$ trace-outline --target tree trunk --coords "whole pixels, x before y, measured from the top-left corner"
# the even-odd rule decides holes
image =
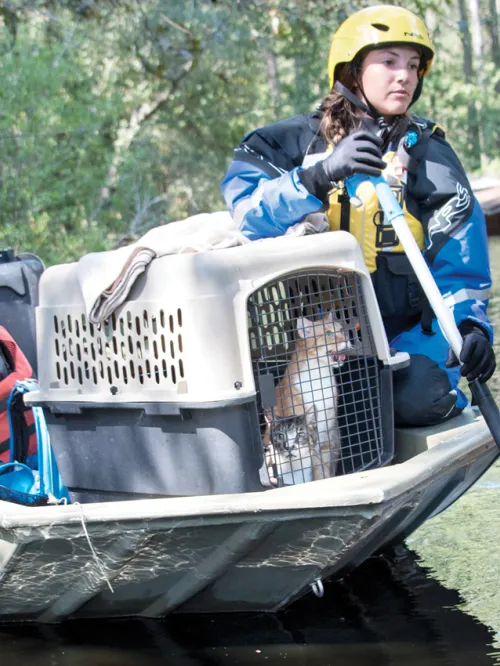
[[[268,78],[268,86],[271,102],[275,117],[278,116],[280,104],[280,85],[278,63],[275,51],[273,47],[266,49],[266,54]],[[270,11],[271,32],[273,43],[277,41],[279,33],[279,17],[275,8]]]
[[[497,68],[500,68],[500,50],[499,27],[498,15],[496,3],[496,0],[489,0],[489,19],[487,23],[491,42],[491,58]]]
[[[308,111],[308,104],[310,99],[309,82],[309,74],[307,70],[307,63],[303,54],[295,54],[294,59],[295,85],[295,113],[303,113]]]
[[[465,3],[465,0],[458,0],[458,6],[460,14],[461,24],[461,37],[463,46],[464,62],[464,71],[465,81],[468,85],[474,83],[473,59],[469,23],[469,19]],[[469,95],[468,110],[468,147],[472,156],[471,165],[474,170],[481,166],[481,153],[478,116],[475,100]]]
[[[484,60],[484,44],[481,25],[480,15],[479,0],[469,0],[469,7],[471,18],[472,48],[475,61],[475,66],[478,73],[478,82],[483,84]]]
[[[279,111],[280,103],[280,87],[277,58],[273,51],[269,50],[267,53],[267,58],[268,86],[271,102],[275,117],[276,117]]]
[[[94,220],[100,211],[110,200],[118,182],[120,169],[134,140],[146,122],[150,120],[160,109],[166,105],[177,89],[181,81],[191,68],[193,61],[189,61],[177,78],[171,81],[168,89],[157,93],[153,100],[143,104],[132,112],[126,125],[120,128],[113,146],[113,157],[107,173],[106,181],[101,189],[96,209],[93,213]]]
[[[488,138],[490,133],[486,121],[488,114],[484,114],[483,110],[487,110],[488,106],[484,69],[485,64],[484,59],[484,43],[481,24],[479,0],[469,0],[469,7],[471,19],[472,44],[473,58],[473,69],[476,73],[477,77],[477,81],[480,91],[480,103],[478,113],[478,128],[480,143],[482,149],[489,144]],[[480,160],[482,166],[485,166],[488,157],[481,151]]]

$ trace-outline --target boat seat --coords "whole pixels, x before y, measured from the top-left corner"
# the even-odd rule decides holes
[[[392,464],[401,463],[424,451],[428,450],[441,443],[460,434],[466,429],[472,427],[474,423],[483,422],[483,419],[477,407],[467,407],[461,414],[438,425],[419,427],[395,427],[395,457]]]

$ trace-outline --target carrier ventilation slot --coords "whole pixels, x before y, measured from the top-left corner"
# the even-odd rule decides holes
[[[67,314],[53,317],[53,332],[55,360],[52,381],[65,388],[116,389],[151,388],[173,388],[180,381],[185,379],[184,362],[184,349],[182,331],[182,310],[178,309],[171,313],[161,310],[155,311],[144,308],[124,310],[118,317],[114,314],[100,326],[89,322],[85,314]]]
[[[247,308],[248,330],[265,461],[271,484],[278,486],[295,484],[366,469],[379,465],[383,457],[383,443],[379,365],[358,275],[349,271],[336,270],[289,274],[260,288],[249,297]]]

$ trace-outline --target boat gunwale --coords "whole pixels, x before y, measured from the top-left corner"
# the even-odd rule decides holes
[[[438,476],[463,466],[496,448],[494,441],[484,422],[479,419],[460,429],[459,433],[403,462],[385,467],[293,486],[252,493],[145,499],[83,504],[51,505],[43,507],[27,507],[0,501],[0,533],[25,528],[64,526],[82,526],[82,518],[86,524],[118,523],[128,530],[127,523],[165,519],[186,521],[190,519],[201,525],[223,517],[225,522],[240,521],[246,517],[251,520],[258,516],[280,512],[279,519],[291,519],[305,511],[340,509],[344,513],[350,509],[356,510],[364,506],[373,508],[424,487]],[[312,492],[311,483],[315,484]]]

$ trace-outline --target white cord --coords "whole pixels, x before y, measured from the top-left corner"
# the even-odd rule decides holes
[[[105,568],[93,546],[91,541],[90,536],[87,530],[85,522],[85,518],[82,505],[78,502],[74,502],[72,506],[79,506],[81,513],[81,519],[82,527],[90,549],[95,561],[109,588],[112,594],[114,590],[109,579]]]

